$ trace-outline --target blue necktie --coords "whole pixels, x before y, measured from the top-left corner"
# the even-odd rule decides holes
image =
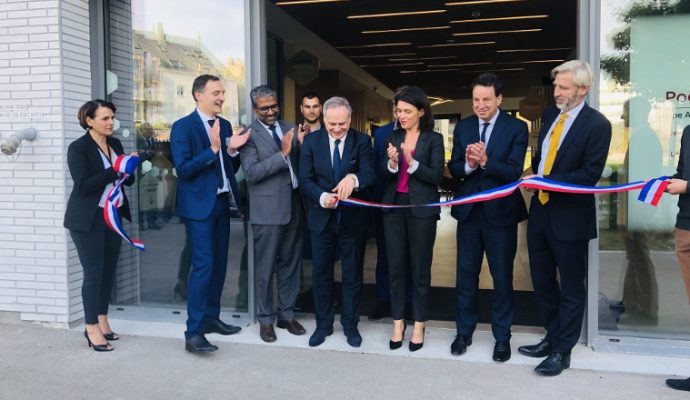
[[[341,142],[341,140],[336,138],[333,153],[333,176],[335,186],[339,183],[339,174],[341,158],[340,157],[339,145]],[[340,210],[336,209],[336,220],[339,224],[341,217]]]
[[[341,161],[340,156],[339,145],[341,141],[342,140],[338,139],[336,141],[335,139],[335,144],[333,152],[333,177],[335,185],[337,185],[339,181],[339,177],[340,161]]]
[[[269,128],[272,134],[272,136],[274,140],[277,145],[279,150],[283,149],[282,148],[282,144],[281,140],[278,136],[277,134],[275,125],[271,125]]]
[[[486,122],[484,123],[483,124],[483,128],[480,137],[480,141],[486,144],[486,137],[485,137],[487,129],[490,124],[491,123]]]

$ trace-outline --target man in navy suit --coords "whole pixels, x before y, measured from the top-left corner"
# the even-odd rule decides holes
[[[560,374],[563,369],[569,368],[571,350],[578,341],[582,327],[586,298],[585,280],[587,271],[588,243],[597,236],[596,210],[595,196],[591,194],[575,194],[541,191],[531,199],[527,239],[532,281],[546,331],[546,336],[539,344],[518,347],[520,353],[533,357],[547,357],[534,370],[541,375],[552,376]],[[586,104],[585,99],[594,78],[591,66],[582,60],[571,60],[553,69],[555,107],[547,108],[542,117],[543,124],[532,160],[532,173],[555,181],[593,187],[600,179],[608,153],[611,137],[611,124],[603,115]],[[556,276],[560,275],[560,286]]]
[[[479,276],[485,252],[494,284],[492,303],[492,331],[496,342],[493,353],[493,361],[506,362],[511,356],[510,342],[513,313],[513,263],[517,248],[517,224],[528,217],[521,192],[517,191],[506,197],[487,202],[453,206],[451,213],[457,220],[457,315],[456,319],[457,335],[451,347],[451,353],[455,355],[463,354],[472,342],[472,336],[477,324],[478,314],[477,304]],[[472,95],[474,115],[464,119],[457,124],[454,131],[453,148],[449,169],[452,176],[463,180],[456,193],[456,197],[466,196],[513,182],[519,179],[522,174],[528,139],[527,124],[499,109],[502,99],[502,83],[497,76],[491,73],[483,73],[472,82]]]
[[[367,208],[338,205],[338,200],[344,200],[353,195],[366,200],[368,190],[375,182],[371,141],[369,136],[349,128],[352,110],[346,99],[334,96],[324,103],[323,110],[325,128],[306,136],[300,151],[299,174],[299,184],[307,205],[307,224],[310,232],[313,255],[313,286],[317,328],[309,340],[309,345],[313,347],[322,344],[327,336],[333,333],[334,314],[332,296],[335,248],[340,250],[342,277],[341,323],[349,346],[360,347],[362,339],[358,331],[360,297],[366,236],[370,213]]]
[[[188,313],[185,349],[191,352],[211,352],[218,349],[204,338],[206,333],[233,334],[239,332],[240,328],[222,322],[219,318],[221,297],[226,275],[230,229],[230,219],[229,210],[232,196],[236,204],[240,204],[238,187],[235,177],[235,170],[239,164],[237,157],[238,149],[245,144],[250,135],[249,131],[233,135],[230,123],[219,116],[224,102],[225,89],[219,78],[212,75],[201,75],[194,80],[192,92],[197,108],[189,115],[175,122],[171,131],[171,147],[173,160],[178,178],[177,187],[177,213],[184,221],[191,247],[193,269],[188,280]]]

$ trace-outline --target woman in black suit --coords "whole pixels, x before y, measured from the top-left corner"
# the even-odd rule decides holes
[[[124,152],[121,142],[113,136],[115,105],[101,100],[93,100],[85,103],[78,112],[79,123],[86,130],[85,134],[70,144],[67,157],[69,169],[74,185],[67,204],[64,225],[69,231],[76,248],[83,270],[82,296],[86,328],[84,334],[90,347],[97,351],[112,351],[113,347],[107,342],[120,339],[110,328],[107,316],[114,276],[122,239],[107,227],[103,215],[103,209],[106,195],[121,176],[113,167],[116,158]],[[131,219],[128,202],[123,190],[118,215]],[[125,185],[130,186],[134,183],[134,174],[125,181]]]
[[[418,87],[410,86],[396,93],[394,102],[400,128],[394,131],[387,140],[388,162],[383,165],[380,172],[386,183],[382,202],[402,205],[439,202],[438,187],[442,181],[445,155],[442,134],[433,131],[434,123],[427,95]],[[393,333],[389,344],[391,350],[401,348],[406,327],[403,318],[406,299],[406,271],[411,267],[412,275],[413,311],[414,327],[408,349],[414,351],[421,349],[424,341],[425,323],[428,319],[428,294],[430,286],[433,249],[441,207],[416,207],[400,209],[383,209],[383,223],[388,253],[391,300],[391,312],[393,319]]]

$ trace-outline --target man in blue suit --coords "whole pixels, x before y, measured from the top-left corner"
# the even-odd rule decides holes
[[[300,150],[299,175],[299,186],[305,199],[307,212],[307,223],[312,241],[313,285],[317,328],[309,340],[309,345],[313,347],[322,344],[327,336],[333,333],[334,314],[332,296],[335,248],[340,250],[342,277],[341,323],[349,346],[360,347],[362,339],[358,331],[360,297],[366,236],[370,213],[367,208],[338,205],[338,200],[344,200],[354,193],[358,198],[367,199],[367,192],[374,183],[375,177],[370,136],[350,129],[352,109],[346,99],[334,96],[324,103],[323,110],[325,128],[307,135]]]
[[[586,301],[586,281],[588,258],[588,242],[597,237],[596,204],[594,194],[575,194],[541,191],[531,199],[527,238],[532,281],[546,331],[546,336],[539,344],[519,347],[518,352],[531,357],[547,357],[534,369],[539,375],[556,376],[570,366],[571,350],[578,341],[581,332]],[[555,107],[547,108],[542,117],[543,124],[532,160],[533,176],[541,176],[555,181],[585,186],[594,186],[599,180],[605,165],[611,139],[611,125],[606,117],[586,104],[585,98],[594,79],[594,75],[590,64],[580,60],[571,60],[553,69]]]
[[[472,342],[472,335],[476,327],[478,318],[478,308],[477,304],[479,276],[485,252],[494,284],[492,303],[492,331],[496,342],[493,353],[493,361],[506,362],[511,356],[510,342],[513,313],[513,267],[517,246],[517,224],[527,218],[526,208],[520,192],[516,191],[509,196],[487,202],[453,206],[451,213],[457,220],[457,281],[456,285],[457,301],[457,335],[451,347],[451,353],[455,355],[463,354]],[[454,177],[463,180],[456,193],[456,197],[466,196],[513,182],[519,179],[522,174],[528,139],[527,124],[499,109],[502,99],[502,83],[494,73],[483,73],[472,82],[472,95],[474,115],[464,119],[457,124],[454,131],[453,147],[449,170]]]
[[[189,115],[175,122],[171,131],[171,147],[173,160],[178,178],[177,187],[177,213],[184,221],[191,247],[193,269],[188,280],[188,313],[185,349],[191,352],[211,352],[218,349],[204,338],[206,333],[233,334],[240,331],[239,327],[226,324],[219,319],[221,297],[226,275],[230,229],[230,219],[229,210],[232,196],[236,204],[240,204],[238,187],[235,177],[235,171],[239,164],[237,156],[239,148],[245,144],[250,135],[249,131],[233,135],[230,123],[219,116],[224,102],[225,89],[219,78],[212,75],[201,75],[194,80],[192,92],[197,108]]]

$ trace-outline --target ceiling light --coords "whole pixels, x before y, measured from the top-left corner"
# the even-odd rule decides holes
[[[279,1],[274,4],[280,6],[299,5],[303,5],[314,4],[323,3],[342,2],[351,1],[349,0],[297,0],[293,1]]]
[[[493,31],[475,32],[453,33],[453,36],[470,36],[479,35],[500,34],[515,33],[519,33],[538,32],[544,30],[541,28],[535,28],[533,29],[527,29],[511,30]]]
[[[388,33],[405,32],[420,31],[439,30],[450,29],[450,26],[447,25],[445,26],[420,27],[412,28],[390,29],[384,30],[376,30],[362,31],[361,34],[371,34]]]
[[[461,71],[464,73],[479,73],[490,72],[513,71],[524,71],[524,68],[507,68],[493,69],[471,70],[465,70],[461,68],[448,68],[446,69],[437,69],[429,70],[431,69],[423,70],[401,70],[400,73],[403,74],[419,73],[440,72],[444,72]]]
[[[336,49],[344,49],[365,48],[372,48],[385,47],[404,46],[408,46],[412,44],[411,42],[396,42],[394,43],[387,43],[371,44],[365,45],[343,46],[337,46]]]
[[[478,0],[474,1],[470,1],[452,2],[448,2],[444,4],[447,6],[456,6],[477,5],[486,4],[501,3],[518,2],[523,1],[527,1],[525,0]]]
[[[473,63],[464,63],[444,64],[428,65],[429,68],[437,68],[454,67],[469,66],[486,65],[490,65],[493,63],[491,62],[477,62]]]
[[[423,65],[423,62],[412,62],[410,63],[405,63],[391,64],[393,63],[383,64],[364,65],[360,65],[360,67],[365,68],[370,68],[391,67],[404,66],[419,65]]]
[[[417,53],[394,53],[390,54],[386,54],[368,55],[356,55],[348,56],[348,58],[355,59],[376,58],[396,57],[409,56],[413,56]],[[414,60],[412,59],[405,59],[405,61],[410,60]]]
[[[570,47],[562,47],[560,48],[554,48],[532,49],[512,49],[496,50],[497,53],[509,53],[526,52],[530,52],[551,51],[572,50],[572,48]]]
[[[356,15],[348,16],[347,19],[362,19],[369,18],[392,17],[404,16],[415,15],[420,15],[437,14],[444,13],[448,10],[442,9],[438,10],[417,11],[403,12],[394,12],[388,13],[370,14]]]
[[[550,59],[546,60],[538,60],[524,61],[504,62],[497,62],[496,64],[523,64],[544,63],[556,63],[563,62],[566,60],[562,59]]]
[[[447,43],[430,45],[426,45],[416,46],[419,48],[428,48],[449,47],[466,46],[487,45],[496,44],[496,42],[494,41],[485,41],[483,42],[476,42],[454,43]]]
[[[441,56],[437,57],[426,57],[406,58],[392,58],[387,61],[389,61],[393,62],[400,61],[406,61],[427,60],[448,59],[458,58],[456,57],[458,56]]]
[[[481,22],[507,21],[517,20],[536,19],[540,19],[547,18],[550,16],[545,14],[543,15],[534,15],[520,16],[504,17],[486,18],[463,20],[455,20],[449,22],[452,24],[470,23]]]

